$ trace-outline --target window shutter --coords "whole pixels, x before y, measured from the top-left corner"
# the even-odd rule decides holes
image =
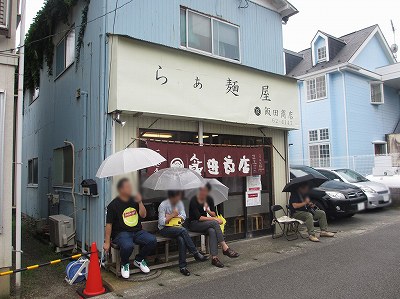
[[[0,0],[0,28],[7,28],[7,23],[8,11],[7,13],[8,6],[7,4],[8,0]]]

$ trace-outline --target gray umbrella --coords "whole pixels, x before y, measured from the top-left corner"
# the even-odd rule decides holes
[[[228,200],[228,198],[229,188],[220,182],[216,179],[204,179],[205,183],[209,183],[211,186],[211,190],[209,194],[209,195],[213,198],[214,202],[215,207],[223,202]],[[185,192],[186,197],[190,199],[191,198],[197,194],[198,190],[199,189],[194,189],[187,192]]]
[[[187,190],[201,187],[205,185],[205,182],[201,175],[194,171],[186,168],[166,168],[154,173],[143,183],[143,187],[154,190]]]

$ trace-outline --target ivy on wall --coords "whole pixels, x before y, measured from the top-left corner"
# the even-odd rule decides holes
[[[53,63],[55,46],[53,42],[53,37],[57,35],[56,29],[57,25],[61,22],[70,26],[68,19],[72,8],[80,1],[84,1],[85,5],[82,11],[81,21],[76,46],[76,64],[78,64],[80,59],[80,51],[83,44],[83,40],[86,29],[90,0],[47,0],[44,6],[37,14],[27,33],[25,41],[25,65],[24,76],[25,88],[32,90],[39,87],[40,79],[40,72],[46,64],[48,73],[51,77],[53,73]],[[67,34],[65,33],[58,34]]]

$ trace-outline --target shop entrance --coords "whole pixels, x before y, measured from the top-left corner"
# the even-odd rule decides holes
[[[204,145],[245,146],[261,146],[264,156],[265,170],[265,174],[259,176],[249,177],[238,176],[232,177],[224,177],[218,178],[221,182],[229,188],[229,197],[228,201],[223,203],[218,206],[218,211],[228,220],[225,229],[226,240],[231,240],[264,235],[270,232],[271,228],[271,224],[270,209],[272,201],[272,186],[273,182],[272,169],[272,140],[268,137],[258,137],[204,133],[203,138]],[[140,129],[139,133],[142,138],[140,141],[140,147],[146,147],[146,138],[173,142],[198,144],[198,132],[169,131],[159,130]],[[165,194],[162,192],[157,192],[150,190],[143,190],[143,194],[145,199],[153,213],[149,213],[154,219],[147,220],[155,220],[158,216],[156,212],[161,201],[165,199]],[[147,170],[140,171],[140,184],[148,177]],[[258,199],[255,204],[250,200],[245,200],[255,194],[260,194],[261,200]],[[186,199],[184,204],[188,205],[190,199]],[[254,188],[258,188],[259,191],[254,192]]]

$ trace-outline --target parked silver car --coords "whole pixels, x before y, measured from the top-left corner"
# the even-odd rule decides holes
[[[376,182],[371,181],[366,178],[360,174],[352,170],[348,169],[322,169],[318,169],[318,171],[328,178],[332,180],[337,180],[357,186],[367,195],[368,200],[367,205],[367,209],[371,209],[383,207],[388,206],[392,203],[392,201],[389,189],[383,184]]]

